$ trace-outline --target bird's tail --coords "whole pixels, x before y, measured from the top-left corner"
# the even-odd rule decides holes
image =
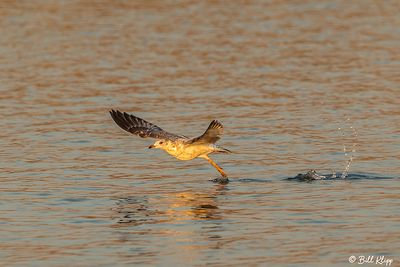
[[[233,152],[225,148],[219,146],[215,146],[216,150],[215,148],[215,152],[222,153],[233,153]]]

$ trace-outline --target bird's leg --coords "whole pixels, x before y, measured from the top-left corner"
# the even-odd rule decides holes
[[[227,175],[221,167],[215,163],[212,159],[207,156],[203,157],[214,167],[218,170],[223,178],[221,179],[215,179],[216,182],[225,183],[229,180],[228,179]]]

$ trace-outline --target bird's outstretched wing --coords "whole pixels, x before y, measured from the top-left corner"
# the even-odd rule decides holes
[[[210,124],[206,131],[200,136],[192,139],[188,141],[189,143],[194,144],[212,144],[216,142],[222,137],[223,131],[223,127],[221,123],[216,120],[213,120]]]
[[[111,110],[110,112],[111,116],[117,125],[126,131],[139,136],[143,138],[149,137],[158,139],[175,140],[181,138],[185,138],[184,136],[173,134],[165,131],[159,127],[155,125],[133,115],[128,114],[125,112],[121,112],[117,110]]]

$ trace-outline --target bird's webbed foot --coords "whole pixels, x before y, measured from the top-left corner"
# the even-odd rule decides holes
[[[228,177],[220,177],[212,179],[209,180],[215,183],[224,184],[228,184],[229,182],[229,181]]]

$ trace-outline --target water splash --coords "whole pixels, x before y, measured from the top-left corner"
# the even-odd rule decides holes
[[[351,151],[349,154],[346,147],[345,137],[346,137],[345,133],[345,129],[344,129],[340,127],[338,129],[341,133],[342,136],[343,148],[344,155],[347,160],[346,161],[345,169],[343,171],[340,177],[341,178],[343,179],[347,177],[348,173],[349,170],[354,158],[355,158],[357,141],[358,137],[358,133],[354,127],[350,124],[349,129],[351,129],[352,145]],[[347,123],[351,123],[350,117],[346,119]]]
[[[341,175],[342,180],[343,179],[347,177],[349,168],[350,168],[351,164],[353,160],[353,158],[351,155],[350,157],[347,161],[347,164],[344,170]]]

